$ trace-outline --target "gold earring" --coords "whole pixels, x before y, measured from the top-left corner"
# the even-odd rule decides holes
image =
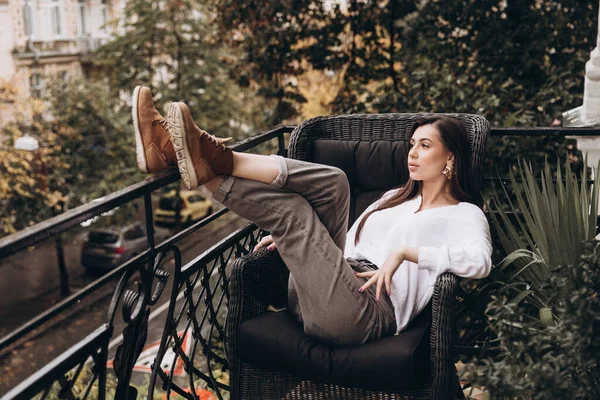
[[[447,165],[446,165],[442,173],[448,180],[450,180],[452,176],[452,167]]]

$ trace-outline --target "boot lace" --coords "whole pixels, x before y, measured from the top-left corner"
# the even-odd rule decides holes
[[[221,139],[214,136],[204,131],[201,132],[203,132],[205,137],[216,147],[220,148],[223,150],[227,149],[226,148],[225,142],[229,140],[230,139]]]
[[[166,131],[170,131],[169,130],[168,124],[166,119],[157,119],[152,121],[152,126],[157,126],[155,125],[160,124]]]

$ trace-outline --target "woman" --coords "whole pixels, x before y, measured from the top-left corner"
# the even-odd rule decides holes
[[[305,333],[318,340],[338,345],[356,344],[378,339],[401,331],[430,301],[437,276],[447,271],[469,278],[486,277],[491,267],[491,248],[488,222],[477,204],[479,197],[469,180],[470,155],[466,132],[456,119],[441,117],[425,119],[415,124],[411,136],[408,157],[409,180],[403,187],[391,190],[366,209],[348,232],[347,223],[350,193],[346,175],[338,168],[275,156],[265,156],[233,152],[224,145],[224,141],[199,129],[194,123],[189,110],[183,103],[174,103],[170,106],[167,124],[154,107],[148,88],[135,88],[133,106],[138,162],[142,172],[153,172],[177,165],[188,189],[204,184],[217,201],[271,233],[260,241],[255,250],[277,247],[290,272],[289,308],[303,324]]]

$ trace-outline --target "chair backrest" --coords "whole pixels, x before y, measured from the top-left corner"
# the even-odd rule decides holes
[[[318,117],[306,120],[296,127],[291,134],[288,155],[291,158],[335,166],[343,170],[349,178],[351,193],[351,201],[349,217],[349,227],[357,217],[374,201],[386,191],[403,184],[408,178],[406,141],[413,125],[419,117],[435,115],[445,115],[459,118],[468,133],[471,149],[471,173],[473,181],[481,188],[482,178],[482,161],[490,125],[486,119],[478,115],[466,114],[392,113],[394,114],[358,114]]]

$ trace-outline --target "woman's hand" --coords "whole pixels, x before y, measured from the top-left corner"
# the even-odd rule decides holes
[[[263,247],[267,247],[268,251],[272,251],[277,247],[271,235],[270,235],[263,237],[254,248],[254,253]]]
[[[380,299],[381,290],[384,284],[388,295],[388,297],[391,293],[391,281],[394,274],[405,259],[403,251],[397,251],[399,252],[394,252],[389,255],[383,264],[378,270],[360,273],[355,273],[355,276],[371,278],[358,290],[363,293],[368,287],[375,283],[377,284],[376,293],[376,301]]]

